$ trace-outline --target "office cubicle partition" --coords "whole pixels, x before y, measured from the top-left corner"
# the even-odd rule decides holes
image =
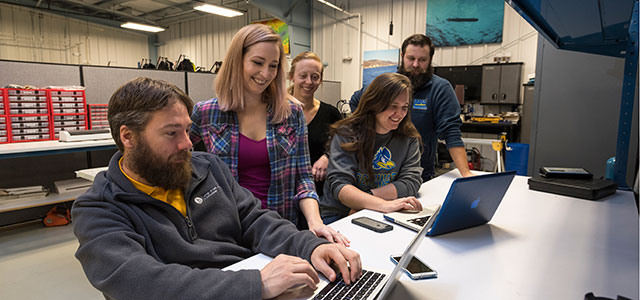
[[[87,104],[107,104],[111,96],[117,88],[128,81],[137,77],[146,77],[168,81],[174,84],[185,92],[186,84],[185,72],[179,71],[173,71],[146,69],[123,68],[117,67],[85,66],[81,66],[83,82],[86,90]]]
[[[9,84],[28,85],[40,87],[51,86],[66,86],[70,85],[81,86],[80,65],[67,65],[43,63],[38,63],[0,60],[0,87],[4,87]]]
[[[215,97],[214,84],[215,74],[209,73],[197,73],[189,72],[115,67],[70,65],[13,61],[0,60],[0,86],[4,87],[8,84],[31,85],[40,87],[49,86],[66,86],[70,85],[85,86],[87,104],[106,104],[114,91],[127,81],[140,76],[164,80],[172,83],[189,94],[195,103]],[[335,106],[340,99],[341,83],[337,81],[325,80],[316,93],[316,97],[324,102]]]
[[[193,73],[189,72],[187,74],[188,94],[195,103],[217,97],[214,88],[214,81],[217,74],[205,73]],[[331,81],[325,80],[316,92],[316,98],[326,103],[336,106],[338,101],[340,99],[341,83],[337,81]]]
[[[199,73],[187,72],[188,93],[194,103],[214,98],[216,95],[214,88],[214,81],[217,74],[207,73]]]

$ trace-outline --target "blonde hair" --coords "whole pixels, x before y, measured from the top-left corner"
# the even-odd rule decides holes
[[[245,106],[243,80],[244,69],[243,64],[244,55],[249,47],[261,42],[272,42],[276,44],[280,54],[277,72],[276,76],[263,93],[263,100],[270,105],[273,116],[274,123],[280,123],[291,114],[291,109],[287,99],[290,99],[286,93],[286,60],[281,38],[271,27],[263,24],[251,24],[243,27],[236,33],[227,52],[219,72],[214,82],[215,89],[221,109],[225,111],[233,110],[231,111],[242,110]]]
[[[296,64],[301,61],[307,59],[311,59],[316,61],[320,63],[321,67],[320,77],[321,81],[323,77],[324,65],[322,61],[318,55],[313,52],[309,51],[304,51],[306,52],[299,53],[292,61],[290,70],[288,74],[289,79],[292,80],[294,76],[295,72]],[[287,90],[290,95],[294,95],[294,85],[292,84]]]

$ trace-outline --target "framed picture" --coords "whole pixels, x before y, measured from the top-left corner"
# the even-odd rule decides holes
[[[502,42],[504,11],[504,0],[429,0],[427,4],[427,16],[426,35],[431,38],[435,46],[440,47],[479,44],[498,43]]]
[[[363,87],[367,86],[377,76],[384,73],[393,73],[397,71],[399,56],[399,49],[390,49],[386,50],[363,51]]]

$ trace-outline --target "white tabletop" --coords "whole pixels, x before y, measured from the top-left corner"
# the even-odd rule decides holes
[[[598,201],[592,201],[528,190],[527,177],[516,176],[490,224],[426,239],[415,254],[438,272],[438,278],[414,281],[404,275],[401,280],[402,286],[418,299],[583,299],[587,292],[616,299],[617,294],[638,300],[638,231],[638,216],[632,192],[621,191]],[[402,253],[416,232],[395,225],[391,232],[378,233],[350,224],[351,219],[360,216],[367,216],[383,221],[382,214],[374,211],[361,211],[330,225],[351,239],[351,248],[360,253],[364,267],[391,271],[395,265],[389,261],[389,255]],[[420,198],[423,204],[441,204],[454,178],[459,176],[456,170],[424,183],[420,190]],[[261,268],[271,259],[259,254],[228,268],[233,270],[241,268]]]
[[[96,147],[115,146],[115,143],[113,139],[105,139],[101,140],[84,141],[72,142],[62,142],[55,140],[48,141],[28,142],[11,143],[5,144],[0,144],[0,157],[6,155],[43,152],[52,151],[69,150],[89,148]]]

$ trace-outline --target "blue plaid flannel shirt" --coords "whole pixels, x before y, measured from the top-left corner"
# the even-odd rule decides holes
[[[311,166],[308,147],[307,127],[302,109],[297,105],[289,101],[292,113],[282,123],[272,124],[271,109],[267,120],[266,133],[267,147],[270,161],[271,177],[267,198],[267,208],[275,211],[285,218],[296,224],[298,220],[299,200],[306,198],[318,199],[311,172]],[[216,98],[196,103],[191,117],[193,122],[190,137],[194,144],[203,141],[208,151],[220,157],[229,167],[236,181],[238,180],[239,125],[236,113],[232,111],[221,111]]]

